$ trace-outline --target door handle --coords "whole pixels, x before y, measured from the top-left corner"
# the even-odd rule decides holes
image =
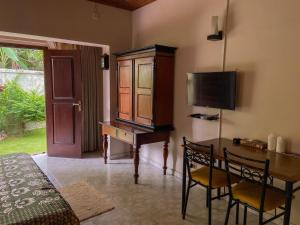
[[[78,111],[81,112],[82,110],[81,105],[81,101],[78,101],[78,103],[73,103],[73,106],[77,106],[78,107]]]

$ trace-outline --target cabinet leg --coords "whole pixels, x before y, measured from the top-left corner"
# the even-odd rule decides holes
[[[167,140],[164,144],[163,153],[164,162],[163,171],[164,175],[166,175],[167,167],[168,150],[168,146],[169,142]]]
[[[134,150],[133,145],[130,145],[130,158],[134,158]]]
[[[134,150],[134,163],[135,171],[134,176],[135,184],[138,184],[138,180],[139,174],[138,175],[139,160],[140,160],[139,157],[139,152],[140,146],[136,146]]]
[[[108,137],[105,133],[103,136],[103,143],[104,157],[104,163],[107,164],[107,160],[108,156],[107,158],[108,143]]]

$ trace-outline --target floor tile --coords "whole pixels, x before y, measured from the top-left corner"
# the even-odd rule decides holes
[[[82,222],[82,225],[192,225],[207,224],[207,210],[205,206],[205,190],[197,187],[191,190],[186,220],[182,220],[180,211],[181,203],[181,180],[173,175],[162,176],[162,170],[144,162],[140,163],[140,175],[139,184],[135,185],[133,181],[133,167],[132,160],[117,160],[111,161],[105,166],[102,159],[99,154],[91,154],[82,159],[72,159],[48,157],[45,155],[38,155],[33,157],[40,167],[47,175],[57,188],[82,180],[91,184],[102,194],[111,200],[115,207],[115,209],[107,213],[92,218],[86,221]],[[213,202],[213,225],[223,225],[226,211],[226,200],[217,200]],[[257,217],[249,214],[248,224],[253,225],[258,224]],[[234,224],[235,210],[233,210],[231,216],[230,224]]]

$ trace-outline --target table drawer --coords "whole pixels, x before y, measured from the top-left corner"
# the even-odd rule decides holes
[[[117,138],[118,138],[129,143],[133,143],[133,134],[129,132],[123,131],[125,130],[119,130],[118,128],[117,133]]]
[[[112,137],[116,137],[117,135],[116,136],[117,130],[117,129],[113,127],[108,126],[104,126],[103,124],[102,129],[102,133],[105,134],[106,134]]]

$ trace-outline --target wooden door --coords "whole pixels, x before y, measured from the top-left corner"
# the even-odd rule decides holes
[[[146,125],[152,125],[153,113],[153,87],[154,65],[154,60],[153,56],[148,58],[141,58],[135,60],[135,118],[135,122]]]
[[[132,60],[126,60],[122,61],[119,61],[118,64],[118,116],[120,119],[127,120],[132,120]]]
[[[48,149],[47,152],[49,156],[76,157],[81,157],[82,122],[81,107],[82,96],[81,75],[80,52],[75,50],[45,50],[45,79],[46,101],[47,141],[47,145]]]

